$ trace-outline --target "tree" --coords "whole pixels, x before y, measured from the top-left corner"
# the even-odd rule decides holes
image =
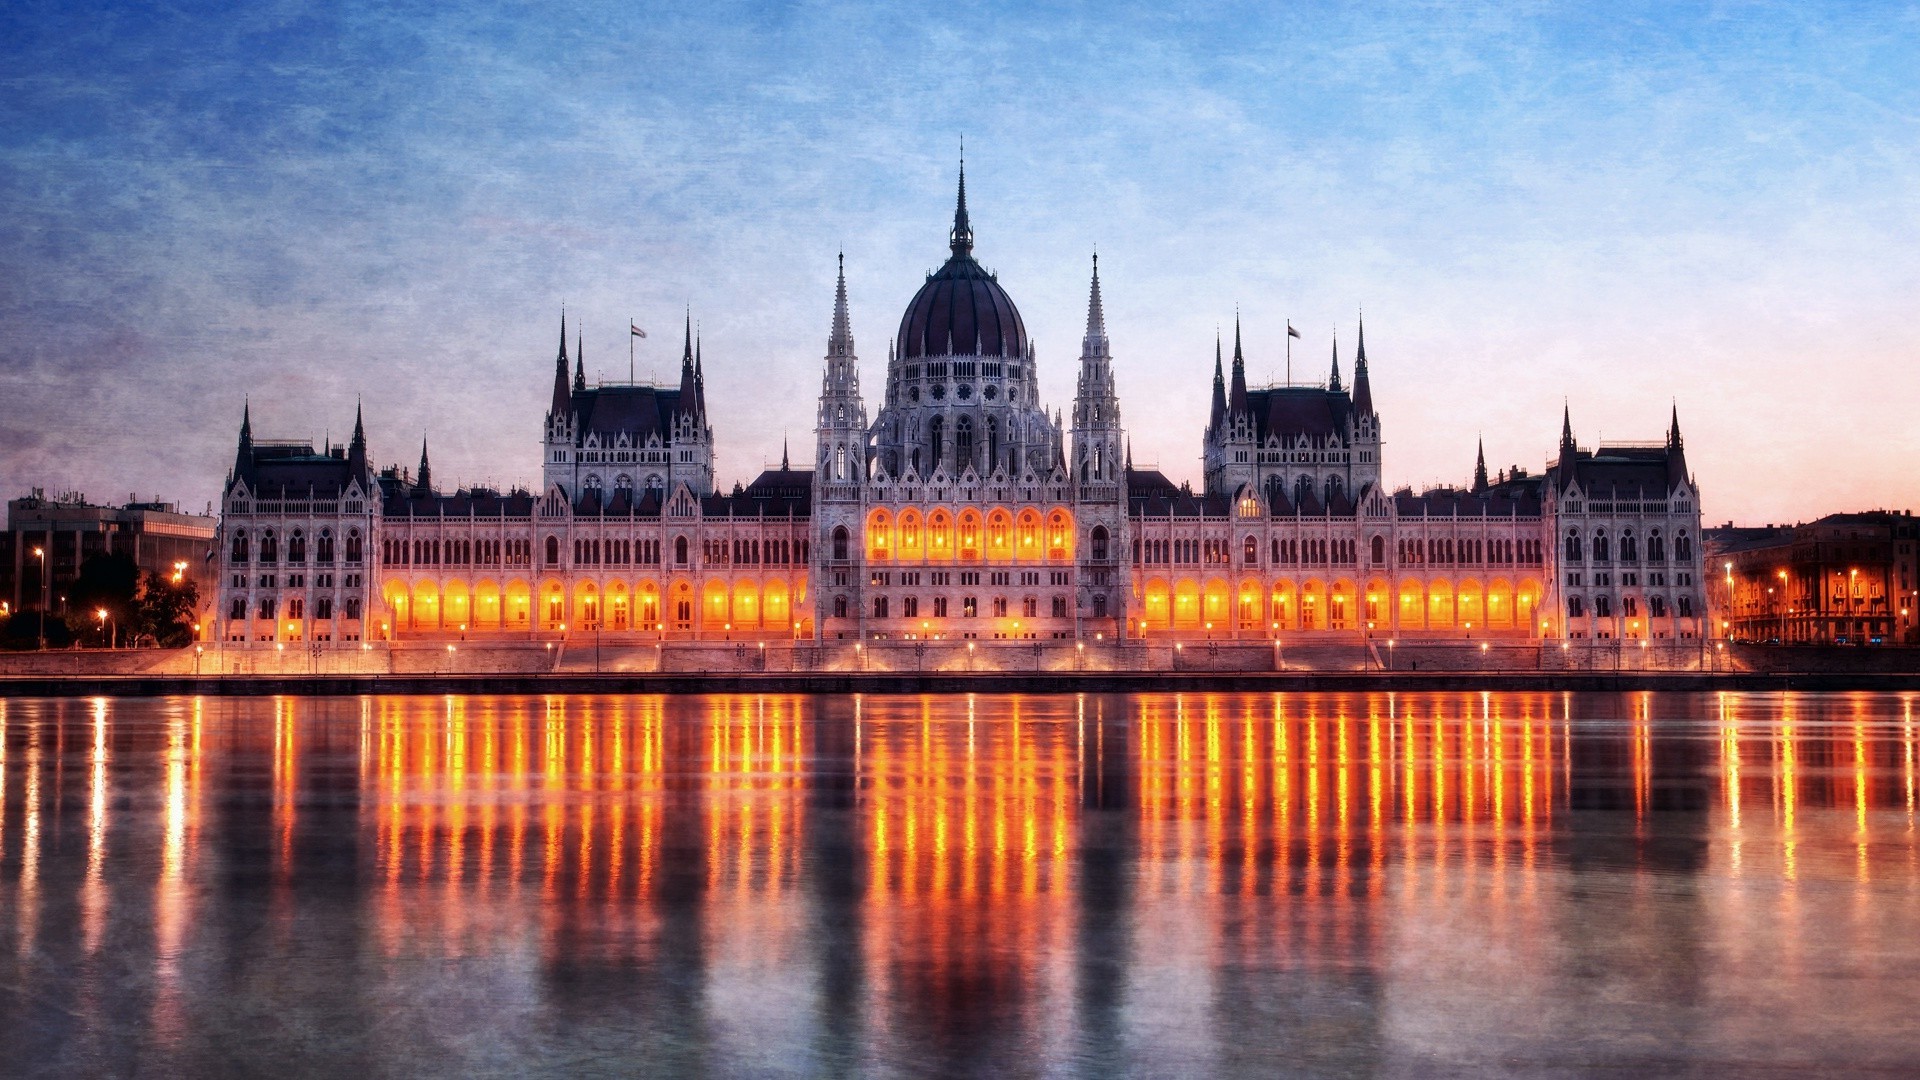
[[[148,572],[142,575],[135,622],[138,633],[150,635],[159,646],[171,648],[183,647],[192,641],[192,627],[199,604],[198,590],[195,582],[183,576],[177,581],[169,575]]]
[[[96,611],[105,610],[108,618],[126,633],[132,631],[141,573],[133,558],[125,553],[110,552],[89,557],[82,564],[78,575],[69,592],[72,625],[97,638],[99,644],[107,644],[108,635],[104,622],[97,618]]]

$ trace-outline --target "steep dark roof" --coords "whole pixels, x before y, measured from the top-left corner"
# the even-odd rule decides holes
[[[1576,450],[1570,455],[1563,450],[1561,457],[1549,470],[1557,491],[1565,491],[1576,481],[1589,497],[1609,497],[1661,499],[1686,480],[1684,458],[1679,450],[1665,446],[1603,446],[1594,451]]]
[[[571,409],[580,419],[579,439],[583,441],[588,434],[598,434],[601,445],[611,445],[621,433],[627,433],[635,446],[643,445],[647,439],[657,435],[662,446],[669,441],[673,416],[680,410],[683,391],[644,385],[605,385],[595,388],[572,391]]]
[[[1345,438],[1353,411],[1352,401],[1347,392],[1313,387],[1273,387],[1247,391],[1248,407],[1254,419],[1257,439],[1263,443],[1272,435],[1322,437],[1337,435]]]
[[[345,448],[331,448],[325,453],[317,452],[309,442],[246,442],[236,462],[237,476],[257,498],[332,498],[344,493],[354,475]],[[362,476],[362,487],[371,487],[370,478]]]
[[[1027,353],[1028,338],[1018,310],[993,275],[972,257],[972,233],[966,207],[964,172],[962,168],[954,227],[950,237],[951,257],[926,280],[903,314],[897,340],[897,355],[900,359],[953,354],[1019,358]]]
[[[420,492],[410,485],[401,485],[396,478],[382,477],[382,514],[387,517],[439,517],[454,518],[531,517],[534,512],[536,497],[528,491],[518,490],[502,493],[486,489],[464,489],[451,493]]]

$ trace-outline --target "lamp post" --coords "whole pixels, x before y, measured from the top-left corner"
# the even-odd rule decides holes
[[[36,546],[33,550],[33,555],[40,560],[40,574],[44,597],[42,609],[39,614],[39,649],[44,652],[47,646],[45,627],[47,615],[51,607],[51,585],[47,570],[46,552],[44,547]]]
[[[96,616],[101,625],[101,629],[111,629],[111,635],[109,641],[109,647],[110,651],[117,647],[117,622],[112,620],[107,609],[99,607],[96,611]]]

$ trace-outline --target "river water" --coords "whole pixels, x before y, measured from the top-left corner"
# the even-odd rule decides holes
[[[1920,1072],[1920,847],[1916,833],[1916,723],[1909,695],[1451,694],[0,699],[0,1075],[675,1076],[1882,1075]]]

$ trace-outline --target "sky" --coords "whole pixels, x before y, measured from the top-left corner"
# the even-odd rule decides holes
[[[1661,439],[1676,406],[1707,520],[1758,523],[1920,503],[1920,6],[1894,4],[1007,5],[274,3],[97,6],[16,0],[0,20],[0,489],[166,499],[196,510],[218,499],[245,403],[257,437],[345,440],[361,403],[375,460],[413,466],[426,439],[438,483],[535,484],[561,307],[583,332],[589,378],[626,379],[629,318],[650,332],[634,358],[638,377],[676,381],[685,313],[700,324],[721,483],[749,480],[790,442],[806,461],[841,251],[870,411],[877,408],[890,335],[925,274],[944,260],[962,139],[977,252],[1018,304],[1038,352],[1045,403],[1068,411],[1096,248],[1122,406],[1137,462],[1197,483],[1216,333],[1242,326],[1253,381],[1283,380],[1289,319],[1295,381],[1324,380],[1336,333],[1345,377],[1361,309],[1390,486],[1467,482],[1480,438],[1491,468],[1541,469],[1556,450],[1563,404],[1582,443]]]

